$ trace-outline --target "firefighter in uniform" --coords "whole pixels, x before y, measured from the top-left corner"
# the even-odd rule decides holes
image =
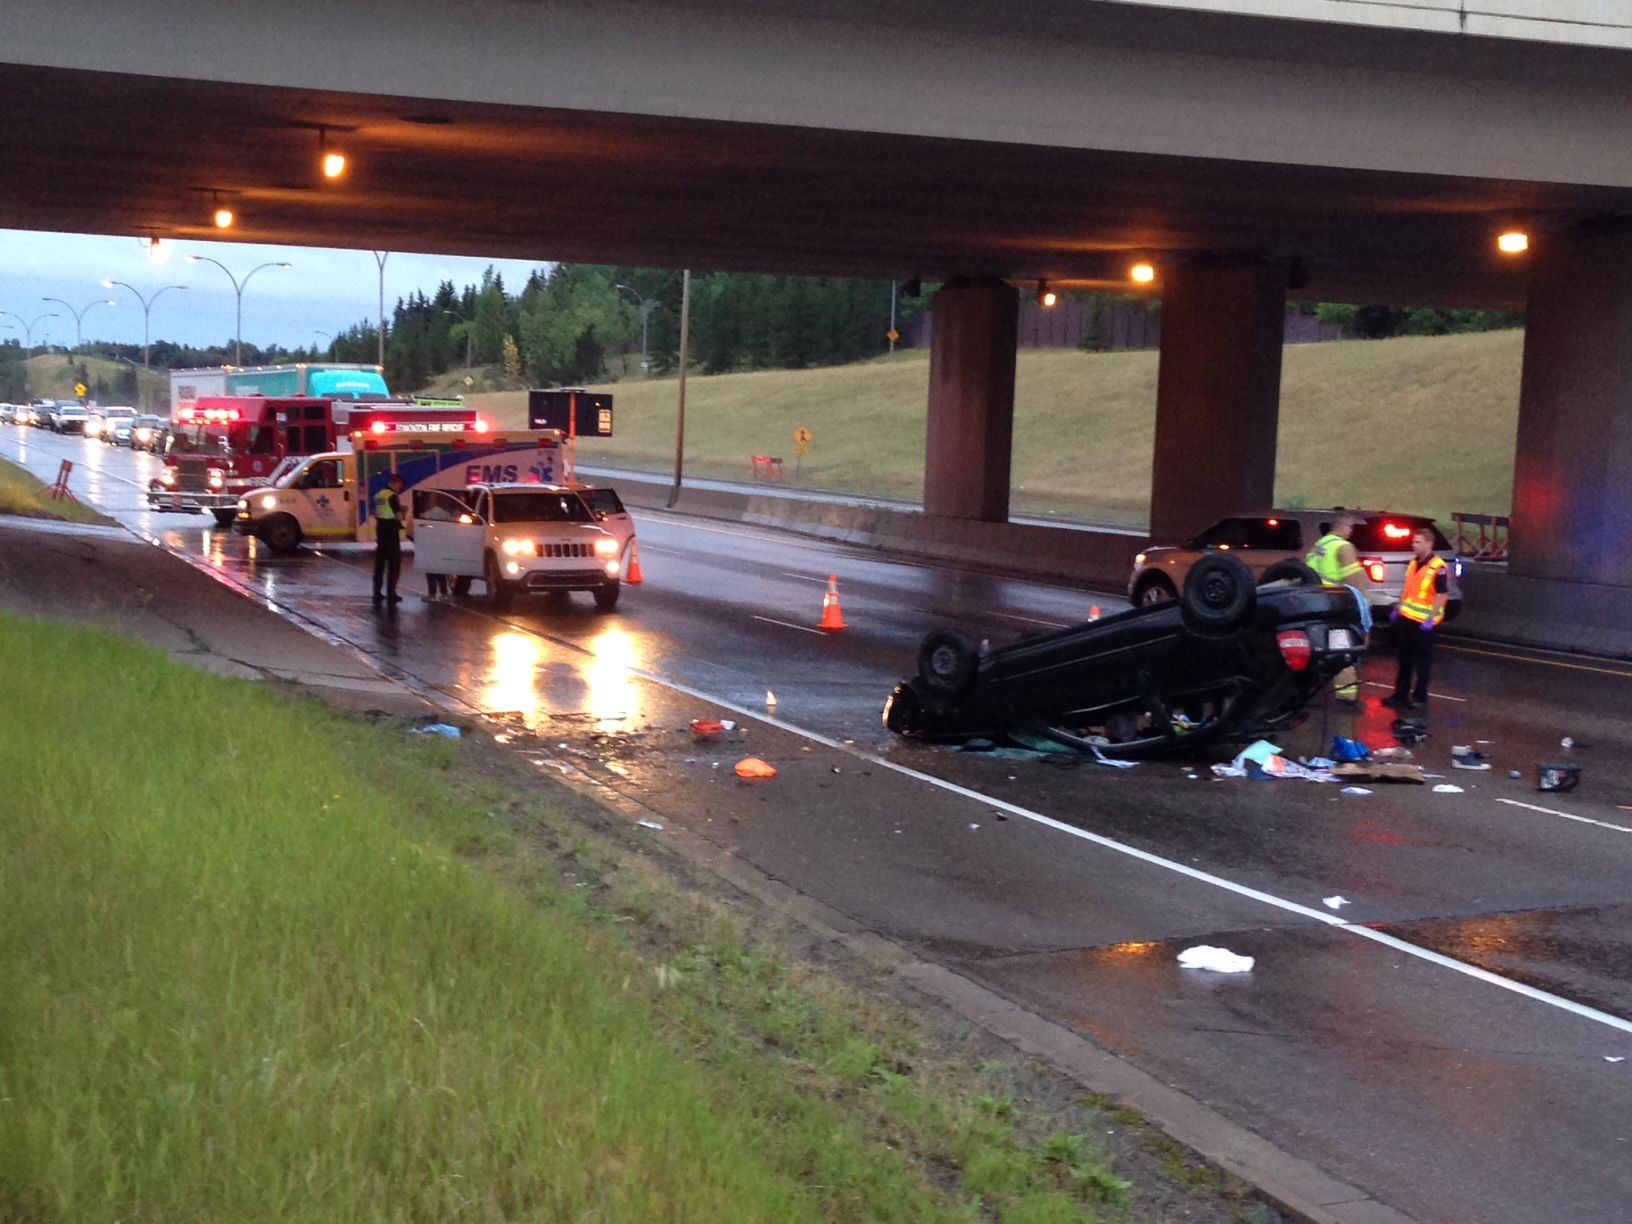
[[[385,486],[374,494],[373,506],[376,523],[376,545],[372,601],[375,605],[402,602],[397,590],[401,566],[401,533],[402,509],[399,495],[406,486],[405,480],[398,473],[391,473]]]
[[[1400,601],[1392,615],[1399,647],[1398,668],[1394,692],[1382,702],[1399,711],[1427,705],[1437,627],[1443,622],[1449,587],[1449,568],[1444,560],[1434,553],[1434,538],[1431,529],[1421,527],[1412,535],[1413,559],[1408,567]]]
[[[1354,586],[1364,598],[1370,585],[1351,539],[1353,531],[1360,521],[1357,516],[1339,512],[1304,560],[1325,583]],[[1334,689],[1339,703],[1352,709],[1359,709],[1359,684],[1357,669],[1350,665],[1334,678]]]

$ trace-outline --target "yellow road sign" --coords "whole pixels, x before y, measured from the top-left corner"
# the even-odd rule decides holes
[[[88,390],[87,386],[82,383],[76,383],[74,389],[76,396],[83,397],[87,394]]]
[[[800,426],[793,431],[792,437],[795,443],[804,446],[808,445],[813,439],[813,432],[806,427]]]
[[[892,328],[886,334],[888,339],[892,344],[898,342],[900,338],[900,334],[897,330]]]

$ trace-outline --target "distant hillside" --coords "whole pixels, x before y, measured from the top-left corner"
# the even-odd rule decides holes
[[[1302,345],[1285,349],[1276,493],[1281,503],[1371,505],[1448,517],[1455,510],[1505,514],[1510,507],[1522,331]],[[913,498],[920,497],[927,397],[927,353],[914,351],[855,365],[812,370],[758,372],[688,378],[687,469],[694,474],[744,480],[750,454],[779,454],[794,473],[792,430],[806,425],[816,437],[799,473],[799,483],[819,488]],[[1087,353],[1067,350],[1022,350],[1018,368],[1013,500],[1016,511],[1139,526],[1148,514],[1157,360],[1156,352]],[[615,383],[618,437],[582,444],[582,458],[653,471],[672,470],[676,382],[667,378]],[[468,397],[502,424],[515,428],[526,417],[524,392],[488,392]]]
[[[93,387],[99,378],[109,387],[115,386],[122,370],[127,368],[119,362],[97,357],[66,357],[60,353],[30,357],[27,362],[27,390],[30,397],[53,399],[74,397],[74,387],[78,370],[82,365],[88,375],[87,385]],[[142,407],[168,396],[168,373],[164,371],[151,372],[138,370],[137,377]],[[104,397],[104,402],[111,404],[119,401]]]

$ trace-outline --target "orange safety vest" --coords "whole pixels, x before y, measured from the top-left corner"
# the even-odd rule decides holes
[[[1437,577],[1448,568],[1443,559],[1434,554],[1427,562],[1418,562],[1414,557],[1407,569],[1399,609],[1402,616],[1420,624],[1436,624],[1443,619],[1443,612],[1435,613]]]

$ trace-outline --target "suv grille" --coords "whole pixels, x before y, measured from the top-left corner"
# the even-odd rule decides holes
[[[539,542],[538,547],[538,555],[544,557],[571,558],[582,558],[592,556],[592,551],[590,545],[583,543],[577,543]]]

